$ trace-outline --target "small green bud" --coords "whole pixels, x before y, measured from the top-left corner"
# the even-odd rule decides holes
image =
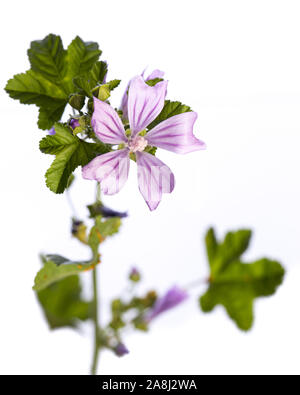
[[[79,118],[79,123],[80,127],[85,128],[88,126],[90,126],[90,118],[87,116],[84,115]]]
[[[69,100],[69,104],[75,109],[79,111],[81,110],[85,103],[85,96],[84,96],[80,94],[74,94],[70,96]]]
[[[94,106],[93,99],[89,99],[88,102],[87,106],[88,110],[89,113],[93,113],[94,109]]]
[[[83,222],[74,218],[72,220],[72,225],[71,232],[73,236],[74,237],[78,239],[81,243],[86,244],[87,244],[87,236],[86,234],[87,228]]]
[[[73,135],[75,136],[80,133],[83,133],[85,129],[84,128],[79,126],[80,127],[76,127],[73,131]]]
[[[136,283],[140,281],[141,279],[141,275],[139,271],[135,268],[133,268],[130,273],[129,275],[129,279],[133,282]]]
[[[98,95],[98,99],[100,99],[102,101],[106,101],[110,96],[110,89],[108,84],[106,84],[99,87]]]

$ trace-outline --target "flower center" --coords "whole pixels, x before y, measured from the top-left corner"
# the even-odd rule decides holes
[[[134,139],[129,141],[128,146],[130,150],[130,152],[134,153],[139,151],[140,152],[144,151],[148,144],[147,140],[144,137],[140,136],[136,136]]]

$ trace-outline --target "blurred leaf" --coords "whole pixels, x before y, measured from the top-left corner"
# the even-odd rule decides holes
[[[132,320],[133,326],[134,324],[135,329],[145,332],[149,330],[147,322],[145,322],[142,316],[138,316]]]
[[[99,154],[101,154],[111,151],[104,143],[88,143],[73,135],[70,128],[59,123],[55,123],[55,135],[49,135],[43,138],[40,142],[40,151],[47,154],[57,155],[51,166],[46,173],[46,183],[49,189],[55,193],[63,193],[67,187],[69,178],[72,173],[77,167],[86,165],[88,163]]]
[[[87,244],[87,228],[85,224],[81,221],[76,219],[77,218],[73,218],[72,221],[72,226],[71,231],[72,235],[82,243],[85,244]]]
[[[52,284],[65,278],[74,275],[90,270],[94,269],[96,263],[89,261],[81,261],[77,262],[71,261],[66,258],[59,255],[47,255],[43,257],[44,265],[42,269],[38,272],[35,278],[33,289],[36,291],[40,291],[46,288]]]
[[[153,128],[163,121],[173,116],[192,111],[190,107],[182,104],[182,103],[178,101],[174,102],[167,100],[162,111],[158,116],[148,127],[148,129],[152,129]]]
[[[231,319],[235,322],[240,329],[245,330],[249,330],[252,326],[254,317],[253,312],[253,306],[255,298],[269,296],[274,294],[278,286],[282,283],[284,275],[284,270],[278,262],[271,260],[265,258],[251,263],[243,263],[240,256],[247,250],[251,236],[251,231],[247,230],[242,230],[235,232],[229,232],[222,243],[218,243],[213,229],[210,229],[206,236],[206,240],[207,252],[211,271],[210,280],[210,284],[208,290],[200,299],[200,303],[201,307],[204,312],[210,312],[218,305],[223,305]]]
[[[98,255],[98,249],[100,244],[104,241],[106,237],[111,236],[118,232],[121,225],[121,221],[119,217],[104,219],[99,215],[95,220],[95,224],[91,229],[88,241],[93,253],[94,259],[96,259]]]
[[[210,229],[207,234],[206,238],[206,242],[207,254],[209,258],[209,262],[211,270],[211,275],[214,276],[225,269],[227,265],[234,261],[239,259],[243,253],[247,250],[251,239],[252,234],[251,230],[241,230],[234,232],[228,232],[225,237],[224,241],[222,243],[218,243],[215,236],[214,230]]]
[[[87,206],[88,209],[90,214],[90,218],[94,218],[100,215],[105,218],[110,217],[115,217],[124,218],[128,216],[126,212],[122,212],[116,211],[105,206],[100,202],[96,202],[96,203]]]
[[[82,320],[83,321],[91,318],[92,312],[92,303],[81,300],[81,289],[80,280],[78,275],[74,275],[56,282],[41,291],[37,292],[38,299],[42,307],[49,325],[51,329],[53,329],[67,326],[72,327],[76,327],[78,320]]]

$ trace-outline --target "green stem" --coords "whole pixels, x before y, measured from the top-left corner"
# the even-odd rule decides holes
[[[99,332],[99,323],[98,300],[98,296],[97,273],[97,267],[95,264],[95,267],[93,271],[93,289],[94,295],[93,302],[93,306],[94,312],[93,310],[94,332],[94,350],[93,361],[91,371],[91,373],[93,376],[97,374],[97,370],[99,358],[100,349]],[[101,183],[97,182],[96,197],[96,201],[100,203],[101,195],[101,191],[100,184]]]
[[[91,370],[91,374],[96,376],[100,350],[99,331],[99,325],[98,302],[98,298],[97,275],[97,267],[96,264],[92,274],[93,278],[93,306],[94,312],[93,310],[94,332],[94,345],[93,360]],[[101,183],[97,182],[96,197],[96,201],[99,202],[101,197],[101,193],[100,184]]]
[[[92,363],[91,374],[96,376],[99,357],[99,336],[98,338],[99,331],[99,327],[98,306],[98,300],[97,279],[97,271],[96,266],[93,271],[93,294],[94,292],[93,301],[93,306],[94,312],[93,310],[94,331],[94,346],[93,361]]]

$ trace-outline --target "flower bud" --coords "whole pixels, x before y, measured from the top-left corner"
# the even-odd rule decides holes
[[[140,272],[136,269],[138,268],[132,268],[132,269],[129,275],[129,279],[133,282],[139,282],[141,278]]]
[[[76,127],[80,127],[80,124],[78,119],[72,118],[74,119],[71,119],[69,123],[70,127],[74,130]]]
[[[121,357],[129,353],[129,351],[123,343],[118,343],[116,347],[114,349],[115,354],[120,357]]]
[[[98,93],[98,99],[100,99],[102,101],[106,101],[110,96],[110,89],[108,84],[107,84],[100,86]]]
[[[112,218],[114,217],[125,218],[128,216],[127,212],[122,212],[116,211],[103,205],[102,203],[96,203],[92,205],[87,206],[90,213],[90,217],[93,218],[97,216],[97,215],[101,215],[105,218]]]
[[[54,127],[52,127],[49,131],[48,129],[48,134],[51,135],[55,135],[56,132]]]
[[[85,103],[85,96],[84,96],[80,94],[74,94],[73,96],[72,94],[69,100],[69,104],[75,109],[79,111],[81,110]]]
[[[87,229],[84,223],[81,221],[74,218],[72,220],[71,234],[72,232],[73,237],[77,238],[79,241],[85,244],[87,243],[87,238],[86,231]]]

